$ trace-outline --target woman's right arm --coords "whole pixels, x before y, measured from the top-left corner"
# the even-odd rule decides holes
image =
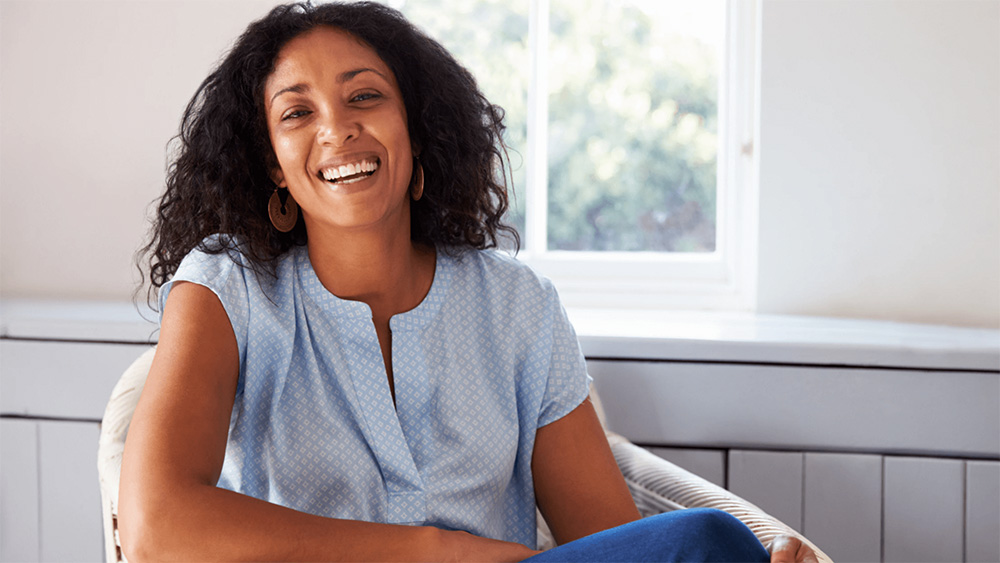
[[[224,459],[229,424],[239,373],[237,341],[225,310],[214,293],[198,284],[179,282],[174,285],[164,307],[159,344],[147,381],[129,428],[122,466],[119,502],[119,530],[125,556],[132,561],[167,559],[194,560],[379,560],[519,560],[535,553],[523,546],[430,527],[416,527],[333,519],[308,514],[216,487]]]

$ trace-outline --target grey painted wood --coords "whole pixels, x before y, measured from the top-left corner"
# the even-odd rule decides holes
[[[144,303],[135,304],[130,301],[106,301],[47,299],[16,299],[0,299],[0,335],[8,337],[31,338],[42,340],[81,340],[115,342],[145,342],[154,343],[158,333],[158,313],[152,310]]]
[[[39,561],[38,466],[37,421],[4,419],[0,421],[0,493],[0,562],[30,562]]]
[[[881,556],[882,472],[882,457],[874,455],[818,453],[805,453],[804,477],[803,533],[835,561],[843,563],[880,561]]]
[[[884,465],[884,562],[951,562],[963,560],[964,480],[964,462],[960,460],[921,458],[885,457]]]
[[[25,414],[39,416],[100,419],[115,383],[127,367],[150,346],[143,345],[77,343],[0,340],[0,354],[3,358],[3,377],[0,381],[0,411],[6,414]]]
[[[967,461],[966,466],[966,561],[975,562],[991,562],[1000,561],[1000,462],[990,461]]]
[[[768,513],[797,530],[801,530],[802,518],[803,454],[794,452],[778,452],[731,450],[729,454],[729,490],[761,508]]]
[[[92,423],[40,421],[39,425],[40,477],[40,512],[41,560],[46,561],[100,561],[104,558],[101,505],[97,466],[97,448],[100,425]]]
[[[604,405],[610,428],[635,442],[680,447],[719,447],[935,455],[970,456],[1000,456],[1000,380],[995,373],[931,372],[805,367],[592,361],[587,364]]]
[[[666,460],[703,478],[712,483],[725,488],[725,452],[720,450],[689,449],[675,448],[649,447],[649,451]]]
[[[1000,332],[990,329],[976,329],[855,319],[702,311],[670,311],[668,315],[657,309],[580,308],[569,306],[567,311],[579,337],[582,349],[587,357],[630,359],[757,362],[778,362],[802,364],[830,364],[881,367],[899,367],[951,369],[1000,369]]]

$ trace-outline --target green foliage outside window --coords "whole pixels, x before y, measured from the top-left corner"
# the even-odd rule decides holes
[[[717,48],[689,33],[663,10],[649,9],[655,2],[612,0],[551,0],[548,43],[548,248],[554,250],[617,251],[712,252],[716,244],[716,194],[718,63]],[[523,234],[527,103],[530,57],[528,49],[528,0],[410,0],[400,6],[409,18],[443,43],[475,74],[488,98],[506,109],[515,196],[511,220]]]

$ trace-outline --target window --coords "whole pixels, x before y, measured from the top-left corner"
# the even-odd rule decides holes
[[[756,3],[736,0],[398,0],[390,3],[439,40],[476,75],[486,96],[506,109],[506,140],[511,150],[514,196],[510,219],[523,236],[520,258],[554,280],[568,306],[589,306],[751,309],[752,305],[756,203],[753,165]]]

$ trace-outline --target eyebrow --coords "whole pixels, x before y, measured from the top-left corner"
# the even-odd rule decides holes
[[[345,83],[353,79],[360,74],[367,72],[372,72],[378,75],[384,79],[388,80],[384,74],[375,69],[369,68],[359,68],[352,70],[346,71],[340,74],[337,78],[337,82],[341,84]],[[270,101],[272,104],[278,96],[287,93],[302,93],[308,90],[309,86],[303,83],[299,83],[280,90],[273,95]]]
[[[367,72],[372,72],[387,80],[386,76],[382,73],[375,69],[371,68],[361,68],[353,70],[344,72],[339,75],[337,79],[339,83],[343,83],[347,82],[351,80],[360,74]]]

